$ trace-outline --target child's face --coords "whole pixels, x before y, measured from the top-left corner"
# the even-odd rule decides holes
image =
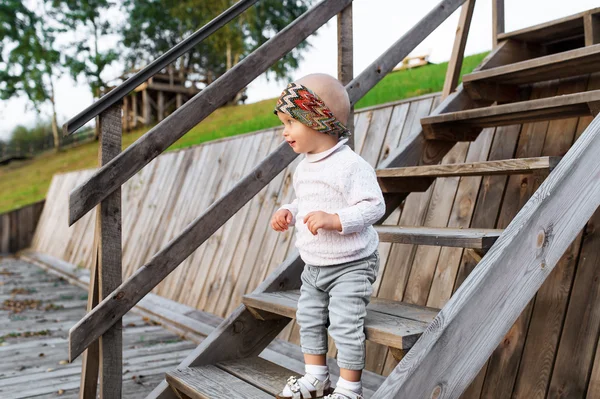
[[[319,153],[328,149],[337,142],[337,139],[329,135],[318,132],[311,128],[296,120],[287,114],[281,112],[277,112],[277,115],[284,126],[283,135],[286,141],[296,153]]]

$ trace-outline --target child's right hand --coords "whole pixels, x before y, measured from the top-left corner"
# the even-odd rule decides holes
[[[280,210],[276,211],[271,220],[271,227],[276,231],[282,232],[287,230],[289,225],[293,219],[293,215],[289,210],[285,209]]]

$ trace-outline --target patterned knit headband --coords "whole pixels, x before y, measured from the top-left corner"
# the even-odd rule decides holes
[[[321,99],[312,91],[303,85],[291,82],[282,93],[278,101],[274,111],[276,115],[278,111],[288,115],[316,131],[340,137],[346,137],[350,135],[348,128],[333,115],[333,113]]]

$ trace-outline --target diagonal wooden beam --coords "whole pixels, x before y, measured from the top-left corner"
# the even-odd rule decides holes
[[[72,225],[102,200],[117,189],[153,159],[166,150],[169,146],[231,98],[236,93],[245,87],[277,61],[349,4],[353,0],[324,0],[304,14],[191,99],[187,103],[157,125],[110,162],[101,168],[85,182],[70,193],[69,204],[69,224]]]
[[[459,79],[464,57],[464,53],[470,28],[472,17],[475,5],[475,0],[467,0],[465,4],[462,7],[461,13],[457,27],[454,45],[446,74],[442,95],[442,99],[446,98],[456,88]]]
[[[443,309],[413,348],[416,355],[405,357],[375,394],[373,398],[413,398],[434,397],[442,399],[460,397],[553,269],[567,248],[576,237],[600,204],[600,165],[597,161],[597,155],[600,151],[600,117],[596,117],[558,165],[506,229],[496,243]]]

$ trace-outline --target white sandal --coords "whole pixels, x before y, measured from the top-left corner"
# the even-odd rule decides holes
[[[330,385],[330,380],[328,376],[326,380],[322,381],[308,373],[303,376],[311,384],[317,389],[311,391],[301,380],[294,376],[289,377],[286,384],[292,392],[292,396],[284,396],[283,391],[276,395],[276,399],[320,399],[332,392]]]
[[[361,395],[349,390],[340,387],[336,387],[335,391],[331,394],[326,396],[324,399],[363,399],[365,398]]]

